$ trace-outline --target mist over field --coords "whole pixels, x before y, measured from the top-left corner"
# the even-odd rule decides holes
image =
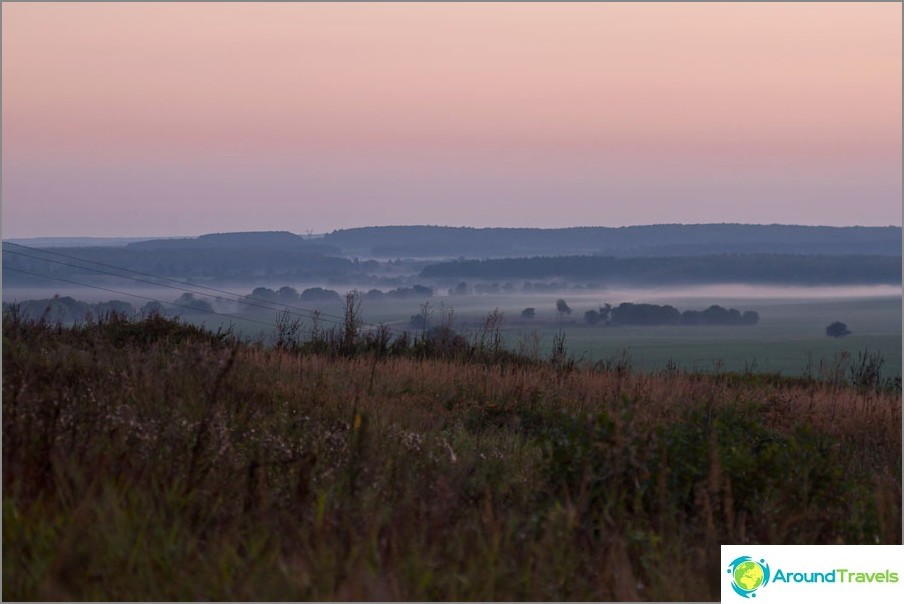
[[[181,599],[189,592],[205,599],[357,599],[693,600],[717,598],[722,568],[715,564],[719,543],[899,543],[902,351],[901,255],[711,254],[684,256],[546,256],[479,261],[479,278],[444,275],[441,268],[463,265],[457,257],[360,258],[329,242],[286,234],[244,233],[97,247],[35,247],[4,241],[4,493],[16,493],[4,502],[4,598],[100,593],[114,598]],[[648,273],[607,270],[639,258]],[[695,581],[672,582],[675,559]],[[28,572],[34,550],[47,569],[41,576]],[[512,278],[509,263],[537,276]],[[662,266],[672,266],[670,278],[651,279]],[[56,559],[79,572],[55,571]],[[562,262],[563,274],[549,273],[550,263]],[[756,283],[737,282],[744,270]]]
[[[639,369],[654,370],[671,363],[686,369],[749,368],[800,375],[841,355],[869,349],[883,356],[885,372],[900,373],[901,228],[830,228],[742,225],[666,225],[623,229],[460,229],[433,227],[366,228],[303,236],[285,232],[220,233],[191,238],[69,241],[70,247],[38,247],[28,240],[4,243],[4,303],[22,302],[27,312],[78,319],[84,312],[118,310],[141,314],[153,309],[212,327],[230,327],[246,338],[269,338],[280,312],[290,312],[302,330],[339,323],[348,292],[357,292],[363,322],[415,334],[443,322],[467,338],[478,332],[489,314],[498,311],[506,345],[514,349],[530,338],[538,349],[550,349],[558,333],[565,337],[573,355],[593,363],[627,354]],[[849,326],[848,338],[827,338],[825,328],[838,320]],[[700,313],[713,306],[737,318],[708,318]],[[502,258],[462,259],[492,249],[507,255]],[[380,258],[391,242],[405,257]],[[631,317],[633,304],[651,316]],[[538,256],[511,256],[516,250],[537,252]],[[775,247],[798,251],[791,255],[769,251]],[[660,253],[670,244],[671,255],[651,256],[651,250]],[[777,245],[790,235],[794,245]],[[556,310],[561,300],[568,312]],[[739,246],[755,251],[739,254]]]
[[[23,601],[716,601],[722,595],[768,601],[784,587],[762,558],[760,583],[741,566],[727,570],[720,546],[735,543],[753,558],[760,544],[902,546],[902,3],[884,2],[2,2],[2,46],[2,600]],[[861,568],[868,582],[841,585],[850,601],[894,600],[890,571]],[[809,557],[768,560],[790,580]]]
[[[590,290],[584,289],[572,291],[568,297],[590,301],[605,300],[649,302],[711,300],[715,302],[764,299],[775,300],[841,300],[871,298],[891,298],[900,297],[902,288],[890,285],[840,286],[766,286],[738,283],[732,284],[649,287],[615,287]],[[4,303],[44,297],[51,295],[70,296],[89,302],[109,300],[113,294],[99,290],[73,285],[57,284],[50,282],[46,286],[34,285],[16,285],[5,287],[2,293]],[[255,282],[229,282],[222,284],[224,291],[245,295],[257,287],[267,287],[273,289],[288,286],[300,291],[313,287],[331,288],[341,295],[353,290],[366,293],[373,285],[364,282],[335,285],[323,281],[289,282],[278,281],[261,283]],[[166,297],[167,292],[156,286],[136,287],[127,282],[112,282],[108,285],[138,296],[156,298]],[[455,298],[439,288],[434,294],[433,299],[446,299],[450,304],[454,304]],[[525,303],[535,300],[536,296],[514,293],[509,296],[516,305],[521,297]]]

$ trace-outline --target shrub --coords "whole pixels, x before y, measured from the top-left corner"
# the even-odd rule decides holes
[[[342,301],[341,296],[335,290],[329,290],[318,287],[305,289],[300,296],[300,300],[304,302],[333,302],[338,303]]]
[[[845,336],[851,333],[848,329],[846,324],[841,322],[836,321],[832,323],[826,327],[826,335],[830,337],[836,337],[836,338]]]

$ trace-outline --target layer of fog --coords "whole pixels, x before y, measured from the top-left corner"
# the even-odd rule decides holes
[[[454,306],[456,300],[473,303],[483,298],[489,299],[509,298],[514,302],[519,298],[531,298],[546,297],[605,302],[616,304],[622,302],[648,303],[705,302],[718,303],[722,302],[767,300],[782,301],[835,300],[877,298],[902,298],[902,287],[893,285],[833,286],[784,286],[741,284],[721,284],[673,287],[614,287],[591,290],[570,287],[555,291],[538,291],[522,292],[518,283],[518,291],[510,293],[486,294],[471,294],[463,296],[450,296],[447,288],[434,286],[434,297]],[[4,286],[1,300],[9,302],[69,296],[77,300],[92,303],[113,300],[127,301],[138,307],[152,299],[171,303],[185,291],[190,291],[201,297],[220,297],[226,300],[248,295],[257,287],[265,286],[277,291],[282,286],[294,287],[299,293],[310,287],[320,287],[338,292],[340,296],[353,289],[363,293],[377,288],[385,293],[394,288],[385,286],[376,288],[372,285],[338,285],[321,282],[309,283],[268,283],[217,285],[216,289],[226,292],[221,294],[189,284],[176,285],[179,289],[149,286],[135,287],[110,281],[101,285],[102,289],[64,285],[34,286]]]
[[[684,286],[652,287],[615,287],[583,292],[568,290],[560,293],[573,297],[602,297],[620,302],[648,302],[712,300],[716,301],[749,300],[774,300],[803,301],[815,299],[824,300],[841,300],[848,299],[902,297],[902,287],[897,285],[785,286],[750,284],[739,283]]]

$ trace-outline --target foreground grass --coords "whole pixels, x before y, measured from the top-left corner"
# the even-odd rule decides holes
[[[901,543],[901,394],[753,375],[699,376],[680,373],[638,374],[623,366],[581,370],[568,363],[403,354],[272,349],[240,343],[157,317],[138,322],[113,320],[71,329],[6,317],[3,328],[3,598],[101,600],[370,600],[713,600],[719,598],[719,543]]]

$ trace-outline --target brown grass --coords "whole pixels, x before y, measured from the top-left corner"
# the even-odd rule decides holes
[[[258,600],[713,600],[719,596],[719,543],[901,543],[901,394],[758,376],[644,375],[626,368],[602,372],[551,362],[383,353],[326,354],[247,345],[156,317],[137,323],[117,319],[72,329],[6,317],[3,338],[3,597],[7,599]]]

